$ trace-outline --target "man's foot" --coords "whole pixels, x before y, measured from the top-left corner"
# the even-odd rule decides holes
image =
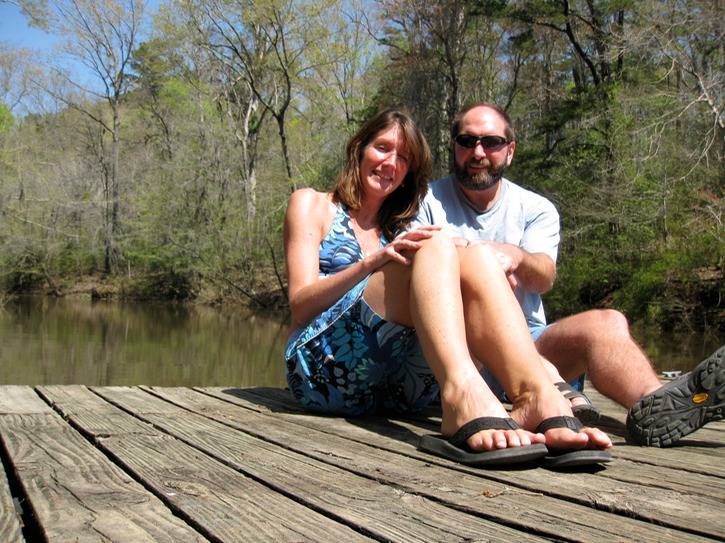
[[[568,383],[561,381],[554,384],[564,396],[564,397],[570,401],[574,415],[584,426],[591,426],[598,421],[601,415],[598,409],[593,404],[586,394],[577,390]]]
[[[627,427],[632,438],[640,445],[663,447],[671,446],[685,436],[697,430],[709,422],[721,420],[725,417],[725,346],[722,346],[708,358],[702,362],[691,372],[681,376],[642,398],[630,409],[627,418]]]

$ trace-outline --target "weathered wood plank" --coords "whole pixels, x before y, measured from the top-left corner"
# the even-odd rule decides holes
[[[97,392],[125,409],[141,415],[156,427],[161,428],[197,447],[204,452],[289,495],[315,509],[344,520],[348,524],[364,528],[380,540],[408,542],[425,541],[461,541],[476,540],[482,533],[495,540],[538,541],[542,539],[509,527],[455,510],[391,484],[383,484],[377,479],[353,474],[340,468],[335,464],[310,458],[291,451],[284,445],[273,444],[241,432],[235,432],[230,427],[187,411],[182,417],[178,407],[137,389],[106,387]],[[254,426],[265,426],[268,422],[255,413],[249,413],[256,418],[249,423]],[[296,435],[288,433],[286,441],[298,439]],[[289,424],[287,430],[295,430]]]
[[[16,473],[28,499],[23,508],[31,508],[48,541],[103,541],[194,542],[203,540],[198,533],[172,514],[162,502],[151,495],[76,432],[56,413],[37,397],[36,393],[28,387],[3,387],[3,393],[0,397],[0,434],[8,454],[9,462]]]
[[[19,477],[20,497],[42,496],[26,503],[49,541],[134,541],[194,540],[172,535],[154,514],[151,528],[145,500],[154,500],[171,520],[191,531],[193,538],[220,541],[359,541],[480,541],[485,540],[680,543],[725,540],[725,421],[711,424],[670,449],[642,448],[628,443],[624,423],[626,411],[590,388],[588,393],[603,412],[602,426],[613,436],[615,461],[605,469],[562,474],[541,469],[484,470],[462,466],[415,450],[420,434],[438,431],[441,410],[433,408],[419,417],[349,419],[315,416],[299,409],[288,392],[278,389],[178,389],[147,387],[28,387],[4,386],[0,388],[0,441],[8,451],[3,458],[6,470]],[[10,540],[6,510],[12,505],[7,482],[0,475],[0,541]],[[58,508],[71,510],[71,518],[50,515]],[[27,457],[27,462],[20,471],[14,462]],[[138,492],[137,505],[129,499]],[[169,535],[164,540],[153,529]],[[33,509],[38,502],[42,516]],[[115,470],[114,478],[104,471]]]
[[[20,543],[24,541],[22,533],[22,524],[16,512],[9,486],[5,471],[0,468],[0,541],[8,543]],[[2,449],[2,444],[0,441],[0,449]]]
[[[337,522],[304,507],[283,495],[253,480],[169,435],[154,429],[155,435],[149,433],[150,426],[134,415],[125,413],[84,387],[64,386],[38,387],[39,392],[68,419],[90,435],[98,447],[116,459],[128,473],[140,480],[158,496],[162,496],[171,506],[211,538],[220,541],[250,540],[259,541],[317,541],[320,534],[327,534],[334,541],[370,541],[365,537]],[[185,414],[178,408],[172,416],[183,420]],[[112,421],[117,422],[125,418],[118,429]]]
[[[683,536],[650,524],[628,519],[632,508],[626,507],[620,490],[616,495],[620,517],[606,511],[611,509],[604,499],[613,500],[612,496],[597,491],[598,481],[592,482],[593,474],[558,474],[541,470],[517,471],[473,470],[449,463],[429,462],[427,455],[423,463],[409,456],[420,456],[405,441],[417,441],[417,432],[387,425],[382,432],[386,437],[372,435],[359,426],[364,420],[350,422],[335,418],[298,414],[287,416],[281,412],[260,413],[253,409],[246,413],[234,407],[202,399],[187,389],[151,389],[156,393],[171,401],[211,418],[331,463],[362,475],[366,475],[403,489],[493,518],[498,522],[521,527],[523,531],[533,531],[549,537],[579,539],[585,541],[632,541],[635,533],[637,541],[683,541]],[[540,485],[521,486],[520,479],[529,479],[531,472],[541,472],[545,479],[560,477],[564,485],[582,489],[583,494],[575,500],[559,499]],[[496,506],[493,510],[485,496],[495,498]],[[390,436],[401,436],[399,441],[392,443],[385,439]],[[586,507],[594,502],[602,511]],[[576,501],[590,502],[580,506]],[[555,481],[548,486],[558,486]]]
[[[715,497],[687,491],[677,492],[661,482],[682,479],[682,473],[677,469],[662,470],[662,475],[654,486],[617,480],[616,473],[629,471],[635,479],[640,466],[618,457],[618,447],[614,450],[615,461],[604,470],[594,473],[560,473],[543,470],[514,471],[500,472],[493,470],[483,472],[415,451],[420,428],[406,420],[391,420],[368,418],[348,422],[343,419],[298,414],[286,414],[275,397],[273,416],[283,418],[347,440],[371,445],[393,452],[425,460],[429,463],[477,474],[488,479],[529,492],[537,492],[587,506],[706,536],[725,533],[725,519],[721,513],[724,504],[722,490]],[[264,396],[246,394],[246,390],[240,391],[209,389],[209,393],[236,404],[259,410],[266,397],[276,394],[265,390]]]
[[[641,447],[626,441],[626,431],[624,423],[627,410],[590,388],[589,394],[596,402],[604,414],[602,428],[608,431],[614,444],[617,457],[640,463],[645,463],[674,469],[678,473],[683,470],[688,472],[702,474],[708,477],[717,477],[725,480],[725,437],[720,433],[725,427],[725,421],[715,422],[685,438],[681,445],[663,449],[652,447]],[[282,389],[264,388],[250,388],[243,391],[246,398],[258,398],[259,405],[246,404],[249,409],[263,408],[288,412],[305,413],[291,399],[290,393]],[[440,426],[440,408],[427,410],[428,418],[418,417],[406,420],[418,420],[421,431],[436,432]],[[227,392],[232,396],[239,390],[216,387],[215,392]],[[605,472],[608,477],[612,470]],[[685,479],[678,476],[681,481]]]
[[[17,385],[6,385],[2,387],[2,394],[0,394],[0,416],[8,414],[15,415],[30,415],[35,414],[44,415],[51,412],[46,403],[42,401],[30,387]]]
[[[675,446],[662,449],[654,447],[642,447],[627,441],[628,437],[625,425],[627,411],[589,386],[586,392],[603,413],[601,426],[612,438],[615,445],[627,444],[627,447],[617,447],[618,456],[635,462],[671,468],[705,476],[719,478],[725,487],[725,421],[714,422],[686,437]],[[684,482],[685,478],[679,479]]]

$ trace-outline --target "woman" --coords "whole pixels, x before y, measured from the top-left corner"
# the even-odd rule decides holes
[[[288,272],[290,309],[295,330],[287,343],[286,356],[289,387],[302,406],[313,411],[350,416],[392,411],[410,413],[422,410],[440,393],[442,412],[442,439],[425,436],[421,445],[427,450],[473,464],[509,463],[533,459],[546,455],[545,439],[559,448],[609,447],[608,438],[598,430],[546,429],[546,435],[525,430],[512,419],[487,386],[471,353],[494,373],[514,402],[513,414],[526,428],[535,429],[544,419],[571,417],[571,408],[548,379],[497,256],[486,245],[466,253],[465,276],[455,242],[432,226],[405,232],[426,192],[431,168],[431,154],[420,130],[405,112],[388,109],[372,117],[347,144],[347,161],[332,194],[302,188],[291,196],[285,220],[285,252]],[[484,280],[486,288],[471,288],[471,283]]]

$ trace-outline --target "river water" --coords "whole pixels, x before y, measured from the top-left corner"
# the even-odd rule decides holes
[[[9,301],[0,312],[0,384],[49,384],[199,386],[284,386],[283,352],[288,328],[283,316],[204,307],[143,303],[132,303],[32,297]]]
[[[29,297],[10,301],[0,308],[0,384],[44,385],[50,384],[186,386],[285,387],[283,354],[288,328],[285,315],[247,312],[237,309],[142,303],[113,302],[43,297]],[[725,341],[712,333],[665,334],[658,330],[635,328],[633,333],[650,357],[658,371],[688,371]]]

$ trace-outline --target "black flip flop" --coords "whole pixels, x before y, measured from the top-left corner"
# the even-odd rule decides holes
[[[585,426],[592,426],[598,421],[601,416],[599,411],[593,404],[589,398],[582,392],[578,391],[568,383],[562,381],[554,384],[567,400],[571,400],[575,398],[583,398],[587,403],[572,406],[572,412],[580,421]]]
[[[721,420],[725,417],[725,346],[722,346],[709,357],[698,365],[692,372],[682,375],[666,384],[659,389],[637,401],[629,411],[627,418],[627,427],[630,435],[640,445],[663,447],[671,446],[683,437],[697,430],[709,422]]]
[[[419,450],[440,456],[467,465],[479,467],[498,466],[516,464],[534,461],[542,458],[547,454],[548,450],[545,445],[539,444],[486,451],[477,451],[470,448],[467,444],[468,438],[480,431],[490,429],[519,429],[520,427],[516,422],[509,418],[487,417],[481,417],[468,422],[464,425],[449,439],[439,435],[422,435],[418,446]]]
[[[579,450],[563,450],[549,449],[549,453],[542,459],[541,463],[542,467],[554,469],[559,469],[593,465],[607,463],[612,461],[612,455],[606,451],[600,450],[581,449]],[[578,418],[566,416],[558,416],[546,419],[539,424],[534,432],[539,433],[544,433],[549,430],[555,428],[568,428],[578,433],[583,427]]]

